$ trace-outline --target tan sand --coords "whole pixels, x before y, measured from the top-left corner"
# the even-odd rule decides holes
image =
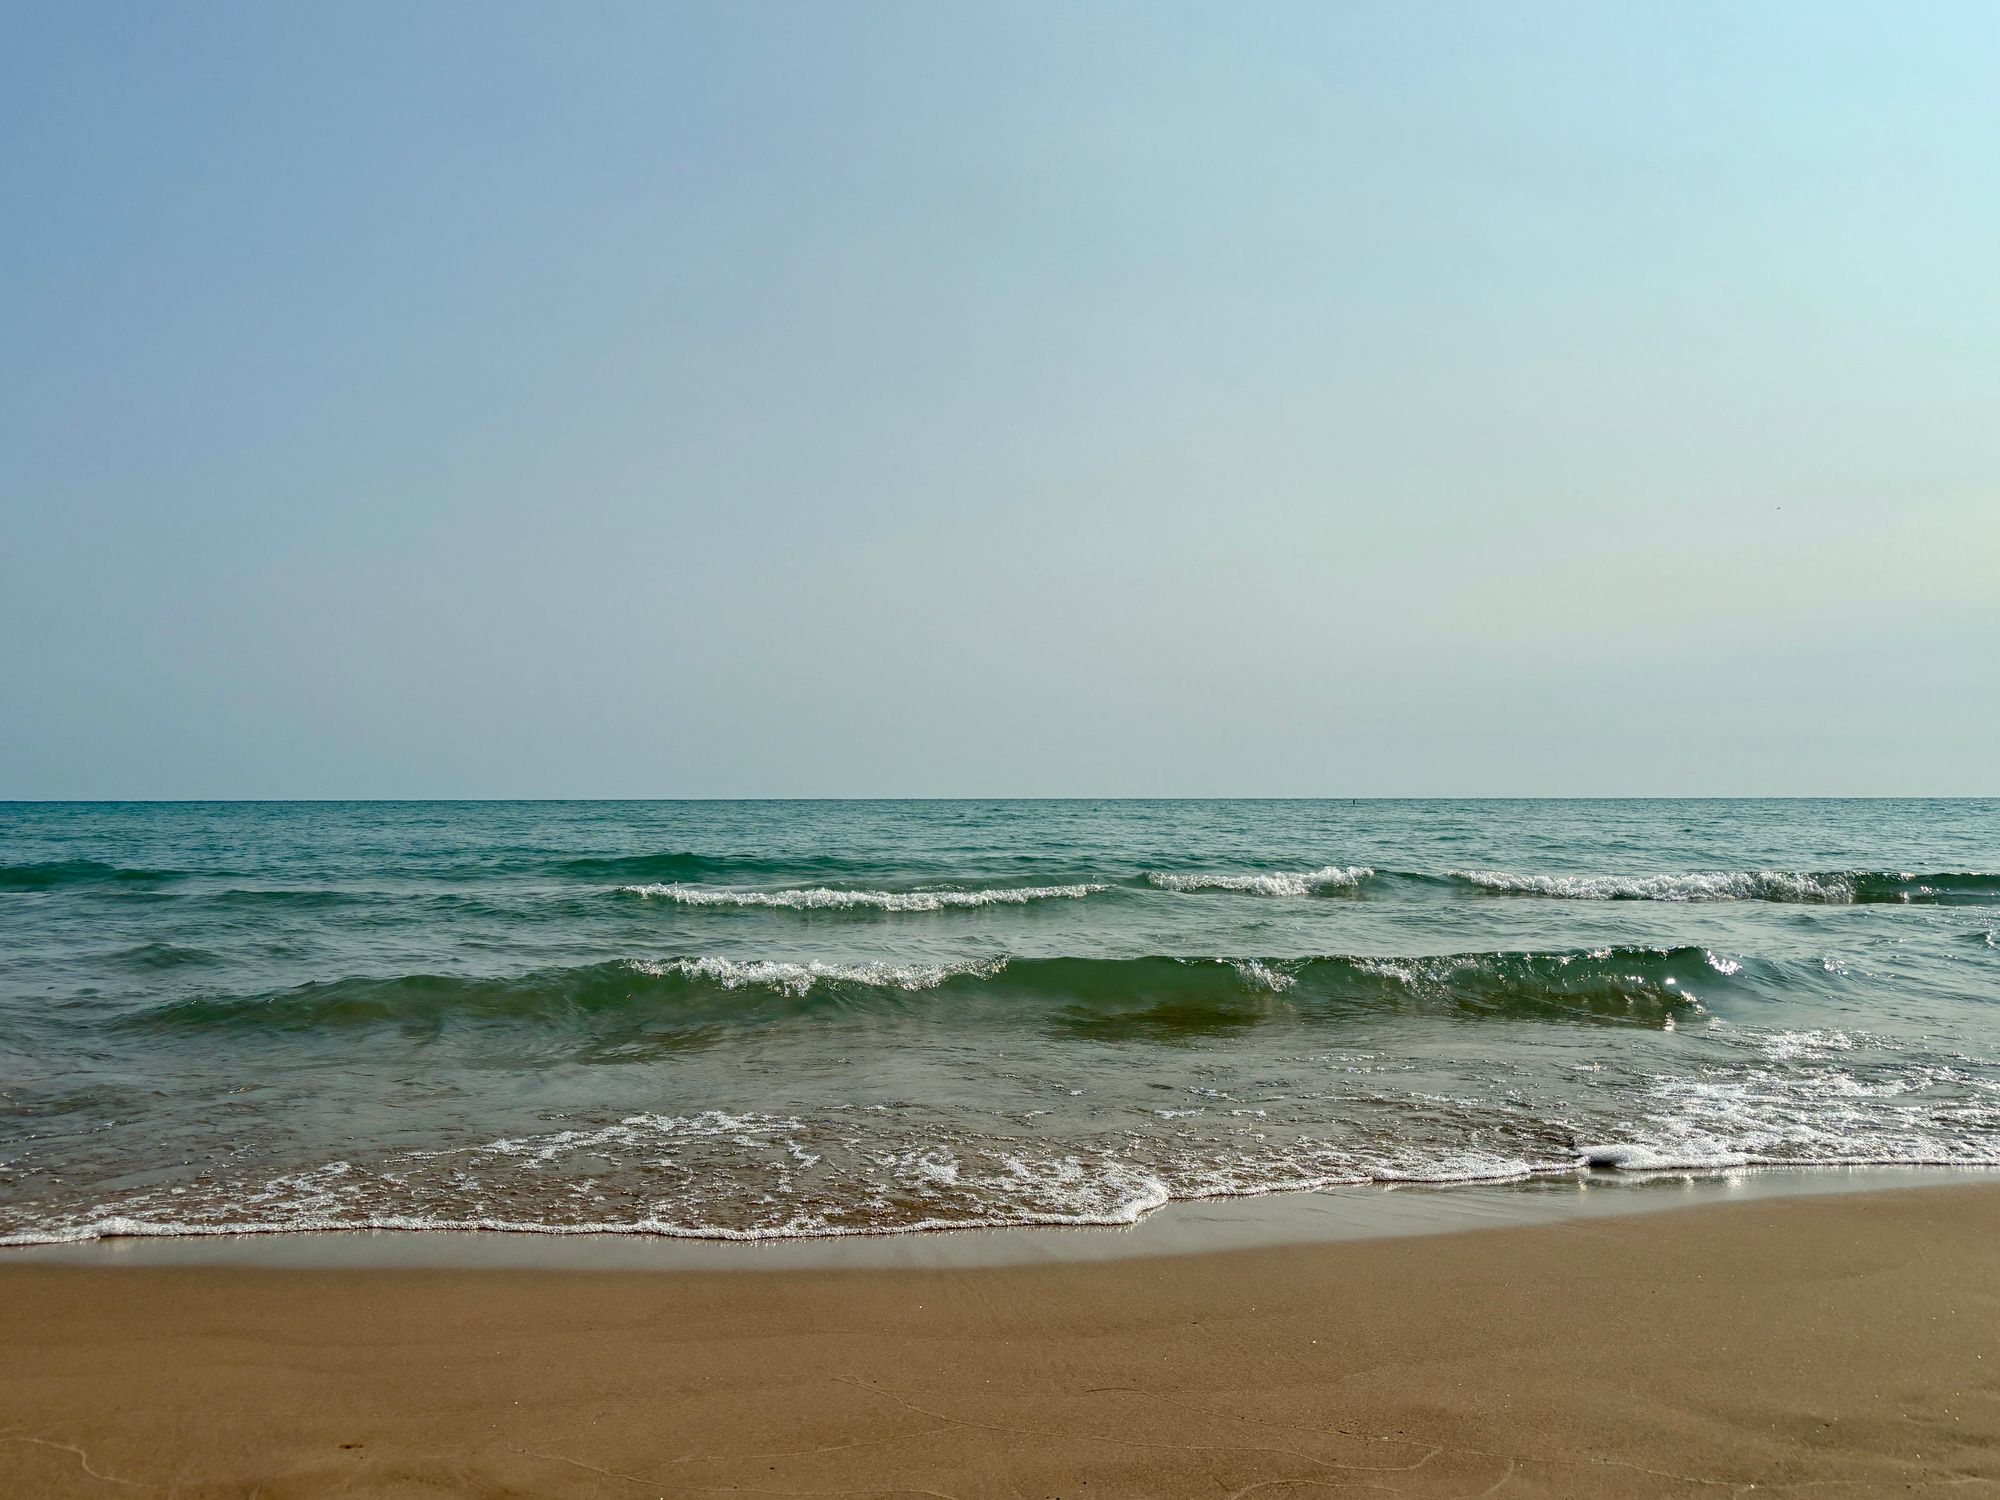
[[[2000,1494],[2000,1184],[1721,1205],[1660,1214],[1426,1237],[1003,1269],[709,1273],[111,1269],[0,1263],[0,1495],[308,1495],[1214,1497],[1377,1492],[1416,1495],[1712,1495],[1747,1487],[1809,1495]]]

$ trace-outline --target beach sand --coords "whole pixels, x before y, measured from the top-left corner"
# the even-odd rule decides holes
[[[1742,1487],[1813,1494],[2000,1494],[2000,1184],[1748,1202],[1456,1234],[1003,1268],[717,1272],[111,1268],[0,1261],[0,1495],[319,1496],[323,1495],[1161,1497],[1321,1495],[1711,1495]]]

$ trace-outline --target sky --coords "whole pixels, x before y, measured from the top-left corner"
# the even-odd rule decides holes
[[[0,797],[2000,794],[2000,7],[1989,4],[841,4],[12,4],[0,8]]]

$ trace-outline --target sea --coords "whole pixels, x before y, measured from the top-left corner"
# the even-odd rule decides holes
[[[0,803],[0,1244],[344,1229],[541,1231],[757,1240],[1006,1226],[1127,1224],[1170,1202],[1382,1183],[1445,1184],[1855,1166],[2000,1166],[2000,800],[1060,801]]]

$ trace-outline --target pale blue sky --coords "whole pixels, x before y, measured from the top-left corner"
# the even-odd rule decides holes
[[[608,5],[11,4],[0,7],[0,796],[2000,793],[2000,6],[1984,4]]]

